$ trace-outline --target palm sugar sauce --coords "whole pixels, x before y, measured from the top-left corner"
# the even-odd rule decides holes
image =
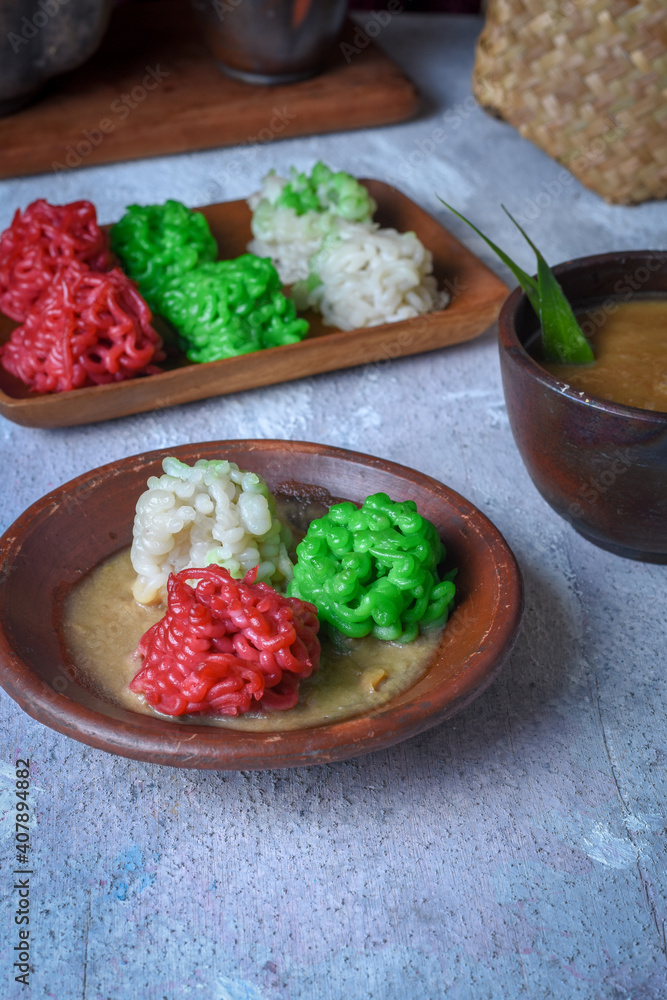
[[[379,707],[410,687],[424,674],[439,645],[442,628],[426,631],[410,644],[387,643],[370,636],[355,641],[342,637],[339,644],[328,638],[324,629],[320,633],[322,651],[320,671],[301,682],[299,703],[288,711],[254,712],[239,716],[193,716],[168,717],[175,723],[211,725],[251,731],[282,731],[305,728],[360,715]],[[128,685],[140,668],[140,661],[134,654],[142,634],[164,615],[165,605],[142,606],[133,598],[132,585],[136,576],[127,549],[112,556],[89,573],[69,594],[63,610],[62,628],[69,660],[78,681],[98,696],[128,710],[164,718],[147,704],[143,697],[130,691]],[[281,520],[287,521],[299,536],[314,517],[321,516],[337,498],[313,496],[311,489],[305,496],[284,496],[278,499]]]
[[[667,412],[667,297],[638,296],[629,301],[614,303],[611,309],[600,305],[578,312],[578,318],[586,335],[593,324],[595,328],[590,337],[596,360],[590,365],[565,365],[543,361],[539,333],[535,334],[526,345],[531,356],[547,371],[560,382],[577,391],[612,402],[647,410]]]
[[[361,714],[380,706],[411,686],[424,672],[437,648],[442,630],[437,628],[406,645],[383,642],[370,636],[360,640],[347,640],[340,650],[323,636],[320,671],[301,683],[299,704],[286,712],[250,713],[240,716],[182,716],[171,720],[177,723],[216,725],[255,731],[276,731],[304,728]],[[161,605],[148,607],[137,603],[132,594],[134,575],[128,549],[111,557],[86,576],[70,593],[64,608],[63,629],[66,646],[78,680],[97,695],[127,709],[149,715],[157,715],[140,695],[130,692],[127,686],[139,669],[140,661],[133,655],[143,633],[164,615],[165,608]]]

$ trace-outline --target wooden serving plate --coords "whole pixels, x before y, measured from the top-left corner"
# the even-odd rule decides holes
[[[309,765],[341,760],[393,745],[451,717],[480,694],[499,672],[515,643],[522,615],[522,580],[514,556],[497,529],[478,509],[446,486],[416,471],[372,457],[317,444],[266,440],[239,440],[187,445],[135,456],[90,472],[57,489],[30,507],[0,538],[0,682],[9,695],[34,719],[86,744],[130,758],[181,767],[220,769],[260,769]],[[372,712],[339,722],[284,732],[259,733],[179,723],[118,708],[83,689],[66,668],[60,633],[60,606],[69,589],[102,560],[130,544],[135,505],[149,475],[161,473],[161,460],[170,453],[191,464],[199,458],[226,458],[265,477],[272,491],[284,483],[315,486],[360,503],[373,492],[385,491],[395,500],[413,499],[422,514],[434,522],[448,550],[448,560],[458,568],[456,606],[426,673],[408,690]]]
[[[465,341],[479,335],[493,323],[508,292],[507,286],[443,227],[407,197],[382,181],[363,181],[378,204],[377,221],[400,231],[413,230],[434,256],[434,270],[440,286],[449,290],[453,300],[446,309],[409,320],[344,333],[322,325],[320,318],[310,313],[311,331],[303,342],[209,363],[191,364],[185,360],[165,373],[114,384],[78,389],[58,394],[36,395],[0,366],[0,414],[17,423],[37,427],[69,426],[109,419],[331,371],[422,352]],[[221,259],[243,254],[250,239],[250,211],[243,200],[202,207],[217,240]],[[16,324],[0,314],[0,343],[6,342]]]
[[[189,0],[147,0],[117,6],[100,50],[80,68],[54,79],[33,104],[0,120],[0,178],[47,172],[59,173],[93,165],[239,144],[240,171],[246,171],[247,157],[256,145],[284,138],[395,123],[414,116],[420,106],[416,87],[382,50],[371,43],[360,49],[354,42],[355,25],[348,23],[341,41],[353,46],[354,53],[335,45],[323,72],[311,79],[287,85],[255,86],[225,77],[205,44]]]

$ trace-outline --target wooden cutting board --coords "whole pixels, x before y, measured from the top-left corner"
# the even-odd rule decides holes
[[[384,53],[370,43],[364,49],[355,44],[353,25],[348,24],[343,39],[357,51],[334,46],[326,70],[312,79],[295,84],[265,87],[248,85],[224,76],[204,44],[188,0],[148,0],[121,6],[114,13],[102,47],[84,66],[53,81],[34,104],[0,120],[0,178],[73,169],[83,166],[239,144],[247,148],[275,139],[392,123],[411,117],[418,110],[419,98],[414,85]]]

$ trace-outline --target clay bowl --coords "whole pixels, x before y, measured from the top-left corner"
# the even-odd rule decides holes
[[[573,390],[545,371],[529,354],[525,347],[538,328],[537,318],[520,288],[511,293],[500,312],[499,325],[501,370],[509,420],[518,449],[535,486],[549,505],[589,541],[622,556],[650,562],[667,562],[667,413],[617,404]],[[624,301],[634,295],[667,294],[667,253],[658,251],[639,251],[592,256],[564,263],[554,269],[567,296],[578,313],[612,300]]]
[[[393,745],[452,716],[479,695],[499,672],[514,645],[522,614],[522,581],[515,559],[500,533],[480,511],[444,485],[415,471],[375,458],[317,444],[259,440],[192,444],[135,456],[90,472],[57,489],[30,507],[3,536],[0,581],[0,684],[31,717],[83,743],[131,758],[182,767],[222,769],[259,769],[306,765],[341,760]],[[149,475],[161,473],[161,460],[170,453],[191,464],[198,458],[225,457],[262,475],[274,490],[287,482],[289,493],[300,483],[359,502],[372,492],[385,491],[394,499],[414,499],[421,513],[435,523],[448,548],[448,562],[459,567],[456,607],[427,673],[409,690],[366,716],[291,732],[251,733],[175,722],[128,711],[102,700],[75,681],[69,668],[60,633],[63,597],[96,564],[130,543],[135,503]]]
[[[0,116],[10,114],[35,97],[44,83],[52,77],[73,69],[88,59],[98,47],[105,32],[113,4],[112,0],[44,0],[38,3],[28,0],[4,0],[0,5]]]

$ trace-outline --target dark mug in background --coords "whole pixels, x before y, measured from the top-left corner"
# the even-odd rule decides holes
[[[329,50],[339,37],[347,7],[347,0],[192,0],[207,44],[225,73],[244,82],[262,85],[291,83],[314,76],[324,67]]]
[[[1,0],[0,5],[0,115],[10,114],[34,98],[46,81],[85,62],[99,46],[107,26],[114,0]]]

